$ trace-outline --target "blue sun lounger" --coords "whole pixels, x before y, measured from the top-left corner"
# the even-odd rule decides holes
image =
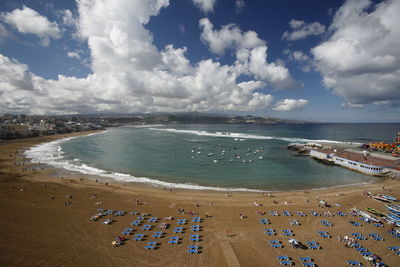
[[[306,243],[309,247],[311,249],[318,249],[318,250],[320,249],[320,245],[315,241],[307,241]]]
[[[327,231],[319,231],[318,234],[320,237],[325,238],[330,238],[331,237]]]
[[[186,220],[184,219],[178,219],[177,222],[178,225],[184,225],[186,222]]]
[[[269,240],[270,246],[273,248],[281,248],[282,246],[279,240]]]
[[[282,211],[282,215],[285,216],[292,216],[292,214],[288,211]]]
[[[155,231],[153,235],[152,236],[152,237],[157,238],[161,238],[163,234],[163,232],[159,231]]]
[[[270,235],[275,235],[275,231],[274,230],[270,228],[265,228],[267,229],[264,229],[265,234]]]
[[[279,264],[282,265],[291,265],[293,264],[288,256],[277,256],[279,261]]]
[[[136,233],[132,239],[136,241],[142,241],[145,236],[145,235],[140,233]]]
[[[318,212],[314,211],[310,211],[310,214],[315,217],[320,216],[320,214]]]
[[[149,223],[154,223],[158,221],[158,218],[156,217],[152,217],[149,219],[148,220]]]
[[[157,244],[155,241],[151,241],[153,242],[147,242],[147,245],[144,247],[147,249],[155,249],[155,248]]]
[[[182,233],[183,229],[183,227],[175,227],[173,231],[175,233]]]
[[[174,237],[170,237],[168,243],[171,244],[178,244],[179,241],[179,237],[175,236]]]
[[[293,236],[294,235],[292,231],[288,229],[283,229],[282,231],[285,236]]]
[[[200,236],[197,234],[192,234],[190,237],[190,241],[193,242],[199,242],[200,240]]]
[[[194,225],[192,226],[191,227],[191,231],[197,232],[201,230],[201,226],[199,225]]]
[[[270,224],[269,220],[265,218],[260,218],[259,221],[261,224]]]
[[[279,216],[279,213],[275,211],[269,211],[269,214],[273,216]]]
[[[360,261],[350,260],[348,260],[346,261],[348,265],[351,265],[354,266],[352,265],[357,266],[363,266]]]
[[[141,223],[141,221],[139,220],[132,220],[134,221],[130,224],[134,226],[139,226]]]
[[[362,226],[362,224],[358,222],[348,222],[351,224],[356,227],[358,227]]]
[[[192,222],[198,223],[201,222],[202,218],[201,220],[201,217],[193,217],[192,220]]]
[[[322,225],[327,226],[332,226],[334,225],[330,222],[326,220],[322,220],[320,221]]]
[[[142,225],[144,226],[140,229],[145,230],[151,230],[152,226],[152,225],[144,224],[146,225]]]
[[[305,213],[301,211],[297,211],[296,214],[299,216],[304,217],[308,215],[306,214]]]
[[[336,214],[341,217],[343,217],[347,215],[342,211],[338,211]]]
[[[199,247],[196,245],[190,245],[192,246],[188,246],[188,250],[187,250],[189,254],[198,254],[199,252]]]
[[[382,228],[384,225],[381,223],[374,223],[373,226],[380,228]]]

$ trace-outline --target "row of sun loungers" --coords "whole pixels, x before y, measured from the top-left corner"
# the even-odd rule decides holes
[[[318,234],[320,237],[325,238],[330,238],[331,237],[327,231],[319,231]]]
[[[393,236],[397,238],[400,238],[400,234],[395,231],[397,230],[390,230],[386,232]]]
[[[286,256],[277,256],[280,265],[293,265],[292,259],[285,255]],[[311,267],[315,266],[315,264],[310,257],[299,257],[299,259],[302,265],[305,266],[311,266]]]
[[[320,221],[322,225],[327,226],[332,226],[334,225],[330,222],[326,220],[322,220]]]

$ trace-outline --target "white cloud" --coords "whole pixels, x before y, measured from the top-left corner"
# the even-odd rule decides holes
[[[291,111],[300,110],[305,106],[308,104],[308,100],[302,99],[283,99],[285,100],[278,101],[273,109],[279,111]]]
[[[76,26],[77,22],[77,18],[73,15],[72,11],[68,9],[64,9],[66,10],[62,10],[61,13],[63,24],[67,26]]]
[[[311,35],[319,35],[325,32],[325,26],[319,23],[320,22],[315,22],[307,24],[303,21],[292,19],[289,23],[292,29],[292,31],[293,32],[285,31],[282,37],[282,39],[290,41],[293,41],[303,39]]]
[[[292,55],[294,60],[301,61],[305,61],[309,60],[309,57],[301,51],[294,51]]]
[[[336,13],[329,29],[332,34],[328,39],[311,50],[314,57],[317,70],[323,75],[323,82],[325,86],[332,89],[335,94],[344,97],[346,107],[358,107],[362,104],[375,103],[387,103],[381,101],[400,102],[400,30],[398,26],[400,22],[400,1],[384,1],[376,5],[367,0],[347,1]]]
[[[214,11],[214,7],[216,3],[216,0],[192,0],[193,4],[195,5],[205,13],[212,12]]]
[[[37,35],[41,39],[43,46],[48,46],[51,38],[57,39],[61,38],[61,33],[57,23],[55,22],[51,22],[45,17],[40,14],[34,10],[24,5],[21,9],[16,9],[11,12],[1,14],[2,20],[7,23],[16,28],[20,33]]]
[[[214,30],[213,24],[206,18],[202,18],[199,23],[201,30],[202,28],[201,39],[208,46],[211,52],[222,55],[226,50],[231,49],[236,50],[236,72],[239,74],[245,74],[252,75],[260,79],[270,82],[275,88],[282,89],[289,89],[298,87],[300,86],[293,81],[287,68],[277,62],[267,63],[267,50],[268,48],[265,41],[259,38],[256,32],[252,31],[243,32],[240,28],[233,24],[225,25],[219,30]]]
[[[67,51],[67,56],[71,58],[75,58],[79,60],[81,59],[79,53],[71,51],[69,51],[68,53]]]
[[[202,29],[201,38],[202,41],[209,46],[209,48],[213,53],[220,54],[224,54],[225,50],[231,48],[237,49],[240,48],[253,48],[264,45],[267,43],[258,37],[257,33],[253,31],[242,32],[239,27],[234,24],[229,24],[224,26],[219,30],[214,30],[213,25],[208,18],[204,18],[199,21],[200,28]]]
[[[78,21],[80,39],[88,43],[92,73],[85,78],[68,77],[60,75],[55,80],[48,80],[30,73],[27,66],[9,58],[3,56],[0,71],[0,112],[47,113],[88,113],[103,111],[130,112],[183,111],[196,111],[255,110],[263,108],[271,104],[273,96],[260,92],[266,84],[257,78],[266,75],[261,72],[256,75],[248,71],[252,62],[250,58],[257,50],[245,48],[248,53],[246,62],[224,65],[211,59],[206,59],[196,63],[191,63],[186,56],[187,47],[177,48],[170,44],[160,51],[153,43],[153,36],[145,27],[151,16],[155,16],[169,4],[169,0],[130,1],[126,0],[103,1],[79,0],[78,5],[79,17]],[[238,76],[252,74],[253,80],[245,83],[237,83]],[[272,74],[275,69],[285,72],[285,68],[276,64],[270,66]],[[70,51],[69,57],[77,57],[78,51]],[[265,56],[266,48],[261,52],[261,56]],[[253,47],[253,45],[243,44],[243,47]],[[261,65],[269,66],[261,59]]]
[[[236,12],[240,13],[243,9],[245,7],[245,3],[244,0],[235,0],[235,8]]]

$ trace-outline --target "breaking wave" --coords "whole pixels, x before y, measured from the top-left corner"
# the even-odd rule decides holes
[[[233,132],[211,132],[207,131],[187,130],[181,130],[170,128],[148,128],[151,130],[164,131],[174,133],[190,134],[195,135],[201,136],[216,137],[220,137],[238,139],[243,139],[243,140],[247,139],[268,140],[279,140],[289,142],[300,142],[304,143],[311,142],[330,143],[339,144],[350,144],[350,142],[346,142],[329,140],[307,139],[303,138],[288,137],[270,136],[250,134],[237,133]],[[351,142],[351,144],[357,144],[359,143]]]

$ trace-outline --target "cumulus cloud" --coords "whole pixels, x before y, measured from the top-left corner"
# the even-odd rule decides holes
[[[400,30],[398,26],[400,22],[400,1],[384,1],[375,5],[371,1],[365,0],[345,2],[336,13],[328,31],[333,32],[328,39],[311,50],[315,60],[316,69],[323,75],[323,84],[327,87],[332,89],[335,94],[344,97],[346,107],[360,107],[364,104],[373,103],[388,103],[381,101],[400,102]]]
[[[291,32],[287,31],[285,31],[282,37],[282,39],[290,41],[294,41],[306,38],[307,36],[314,35],[319,35],[325,32],[325,26],[319,23],[320,22],[315,22],[307,24],[303,21],[294,19],[289,22],[289,24],[292,30]]]
[[[29,34],[33,34],[37,36],[41,39],[43,45],[48,47],[51,38],[57,39],[61,38],[61,33],[57,23],[55,22],[51,22],[45,17],[40,14],[34,10],[24,5],[21,9],[16,9],[10,12],[1,14],[1,17],[4,22],[16,28],[20,33]]]
[[[236,51],[236,70],[238,73],[252,75],[260,79],[270,82],[275,88],[282,89],[292,89],[300,86],[291,77],[287,68],[280,63],[275,62],[269,63],[267,61],[267,50],[268,48],[265,41],[259,38],[256,32],[252,31],[248,31],[244,32],[234,24],[225,25],[219,30],[214,30],[213,24],[209,20],[208,18],[202,18],[199,23],[200,27],[202,30],[201,39],[209,48],[211,52],[222,55],[225,51],[230,49]]]
[[[302,99],[283,99],[285,100],[278,101],[273,109],[279,111],[291,111],[300,110],[305,106],[308,104],[308,100]]]
[[[214,53],[219,54],[223,54],[226,49],[233,48],[235,49],[240,48],[253,48],[264,45],[267,43],[258,37],[257,33],[253,31],[242,32],[241,29],[234,24],[229,24],[224,26],[219,30],[214,30],[213,25],[208,18],[204,18],[199,21],[200,27],[202,31],[201,35],[201,39],[204,43],[208,45],[210,50]]]
[[[216,2],[216,0],[192,0],[193,4],[195,5],[201,10],[205,13],[212,12],[214,11],[214,7]]]
[[[276,63],[270,66],[266,62],[266,47],[261,46],[255,49],[255,45],[244,42],[239,48],[246,50],[247,58],[242,57],[246,62],[236,62],[231,65],[225,65],[211,59],[205,59],[192,64],[186,56],[187,48],[168,45],[160,50],[153,44],[153,36],[145,27],[151,17],[158,15],[161,10],[169,5],[169,0],[154,0],[144,1],[122,0],[107,1],[79,0],[78,5],[78,32],[80,39],[88,44],[90,55],[90,67],[93,73],[83,78],[69,77],[60,75],[55,79],[48,80],[31,73],[26,65],[1,55],[0,80],[0,112],[47,113],[88,113],[103,111],[132,112],[183,111],[225,111],[229,110],[244,111],[261,109],[271,104],[273,96],[261,92],[266,83],[260,77],[268,77],[270,83],[275,78],[277,83],[282,82],[280,77],[287,78],[288,73],[284,67]],[[268,67],[267,73],[250,71],[251,64],[259,64],[263,67]],[[249,81],[238,83],[239,76],[251,74]],[[71,51],[68,56],[77,58],[79,53]]]

